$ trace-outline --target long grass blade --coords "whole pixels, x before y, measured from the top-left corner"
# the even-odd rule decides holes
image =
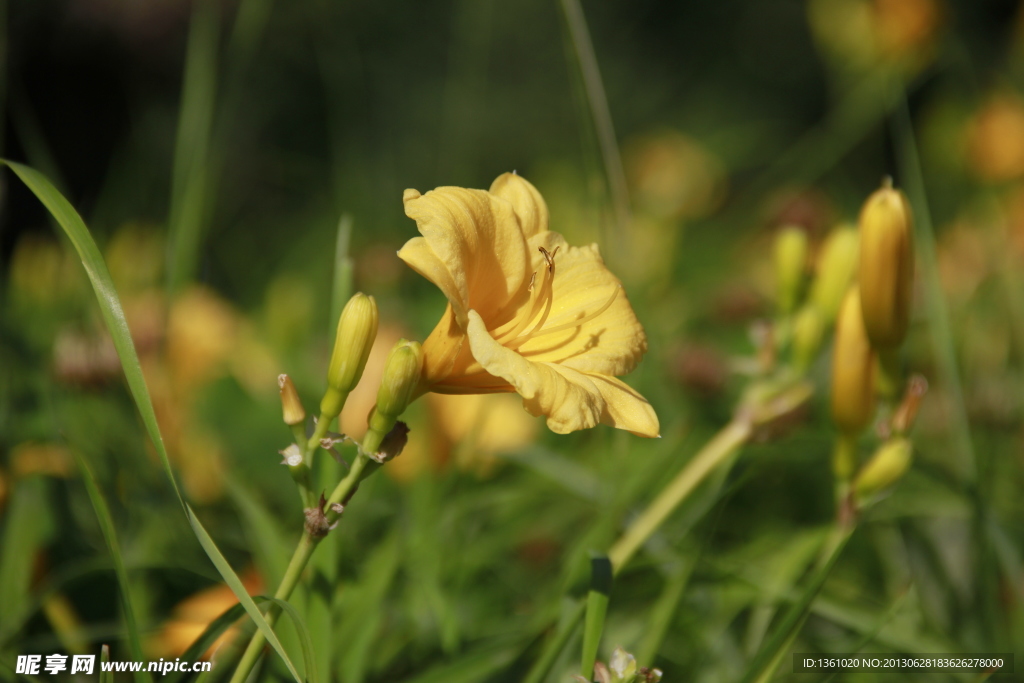
[[[562,0],[561,4],[583,80],[589,107],[597,135],[618,229],[616,235],[608,243],[615,250],[627,248],[630,217],[628,189],[608,101],[584,14],[579,0]]]
[[[611,563],[607,556],[602,555],[591,559],[591,585],[588,593],[583,635],[581,666],[581,673],[588,682],[593,679],[596,660],[605,622],[613,580]]]
[[[331,298],[330,318],[328,333],[329,338],[333,338],[341,312],[352,294],[354,265],[350,253],[350,244],[353,220],[350,214],[343,214],[339,221],[337,232]]]
[[[185,502],[185,507],[189,522],[200,543],[224,580],[239,599],[241,603],[269,643],[281,657],[289,671],[298,683],[302,683],[302,679],[270,625],[266,621],[253,600],[248,594],[242,582],[221,553],[213,540],[199,521],[191,507]]]
[[[209,189],[210,143],[215,109],[219,18],[218,3],[211,0],[195,0],[189,34],[180,110],[173,164],[169,226],[169,287],[173,294],[195,277],[203,233],[209,213],[208,198]]]
[[[529,671],[523,683],[541,683],[545,680],[583,618],[586,610],[586,601],[580,600],[571,606],[558,625],[554,636],[546,643],[540,657]]]
[[[109,645],[103,644],[101,648],[99,672],[99,683],[113,683],[113,671],[104,671],[104,665],[110,663],[110,652]]]
[[[96,294],[102,316],[119,357],[131,393],[147,431],[195,535],[215,566],[270,644],[282,658],[295,680],[301,683],[301,678],[280,642],[233,570],[184,498],[170,463],[135,347],[129,331],[122,306],[105,263],[86,225],[72,206],[43,175],[31,168],[8,160],[0,160],[14,172],[36,196],[57,221],[68,236],[77,251]]]
[[[229,474],[227,478],[227,491],[238,510],[254,555],[257,563],[269,585],[278,585],[284,576],[292,549],[278,525],[277,521],[261,502],[259,498],[235,477]]]
[[[181,661],[199,661],[206,652],[244,613],[243,606],[239,604],[230,608],[207,625],[204,630],[180,657]],[[187,674],[183,672],[171,672],[166,679],[166,683],[176,683]]]
[[[71,449],[74,456],[89,498],[99,523],[100,529],[109,550],[114,566],[115,573],[119,586],[121,602],[126,624],[128,644],[135,661],[143,661],[144,657],[138,624],[136,620],[129,579],[109,507],[98,486],[94,475],[84,458],[77,450]],[[138,681],[152,681],[152,677],[148,671],[134,672],[134,678]]]
[[[304,662],[307,683],[319,683],[319,679],[314,650],[310,636],[304,620],[295,606],[284,600],[273,598],[266,598],[267,600],[276,604],[289,616],[298,634]]]
[[[635,654],[638,662],[648,665],[653,663],[669,630],[674,616],[685,593],[685,589],[689,581],[695,562],[687,560],[679,563],[674,572],[667,580],[664,588],[651,612],[646,625],[647,631]]]
[[[823,561],[813,572],[798,601],[791,606],[779,623],[772,636],[755,656],[740,683],[762,682],[778,664],[810,612],[812,603],[824,585],[856,527],[850,526],[836,528],[832,538],[828,539]]]
[[[0,605],[4,605],[0,612],[0,643],[5,642],[27,618],[32,606],[30,601],[31,591],[32,567],[37,550],[44,541],[47,514],[44,483],[40,477],[20,480],[13,490],[4,515],[4,528],[0,553]]]
[[[920,266],[924,287],[929,324],[932,330],[932,340],[942,383],[946,386],[953,405],[949,413],[953,438],[959,458],[960,475],[969,483],[973,483],[977,475],[977,459],[971,438],[968,417],[947,307],[945,303],[938,268],[934,233],[916,141],[905,96],[896,111],[895,122],[896,134],[899,140],[900,164],[906,191],[914,213],[915,223],[914,235],[918,253],[917,262]]]

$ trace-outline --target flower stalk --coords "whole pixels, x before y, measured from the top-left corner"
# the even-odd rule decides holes
[[[317,537],[307,529],[303,532],[280,584],[274,594],[275,599],[288,600],[297,585],[306,566],[323,537]],[[340,514],[333,509],[335,504],[345,504],[355,492],[360,482],[379,467],[361,450],[347,476],[340,481],[325,503],[325,513],[329,522],[333,523]],[[262,632],[257,630],[253,635],[231,679],[231,683],[243,683],[248,677],[261,655],[265,640]],[[272,603],[265,616],[267,623],[273,628],[281,610],[276,604]]]

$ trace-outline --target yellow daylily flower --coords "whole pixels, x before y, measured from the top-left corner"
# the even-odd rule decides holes
[[[424,366],[419,392],[462,394],[518,392],[525,407],[532,415],[545,415],[551,431],[566,433],[603,423],[647,437],[659,436],[658,417],[645,398],[616,377],[633,371],[647,349],[647,338],[625,295],[620,281],[606,268],[596,245],[571,248],[560,234],[548,230],[548,208],[538,191],[520,176],[507,173],[497,178],[488,191],[445,186],[422,195],[417,190],[405,190],[405,213],[416,222],[422,236],[410,239],[398,254],[411,267],[439,287],[449,300],[445,314],[423,345]]]

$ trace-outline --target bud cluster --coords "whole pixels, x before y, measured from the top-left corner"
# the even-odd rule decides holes
[[[895,483],[911,464],[912,445],[906,436],[926,386],[922,378],[911,379],[901,404],[897,399],[905,384],[898,352],[909,330],[914,271],[913,223],[908,198],[887,179],[862,205],[857,226],[840,225],[827,236],[817,253],[814,276],[804,296],[804,281],[810,250],[806,231],[790,225],[778,231],[774,247],[778,320],[776,328],[784,352],[788,347],[792,368],[799,376],[809,371],[830,329],[834,329],[831,361],[830,414],[839,432],[833,462],[840,499],[850,496],[864,502]],[[877,430],[883,441],[864,465],[859,462],[859,443],[878,414]]]
[[[306,412],[291,377],[281,374],[278,379],[283,421],[292,429],[297,441],[280,453],[299,486],[307,508],[307,517],[312,509],[319,511],[318,521],[323,515],[323,506],[316,506],[310,483],[312,455],[321,448],[329,450],[335,458],[341,459],[332,446],[351,440],[342,435],[328,433],[331,423],[339,416],[349,395],[361,379],[377,334],[379,318],[377,304],[373,297],[358,292],[348,301],[339,318],[336,336],[327,373],[327,387],[320,403],[320,412],[311,436],[306,431]],[[400,340],[389,354],[378,391],[376,405],[368,417],[368,430],[361,446],[362,456],[381,464],[397,456],[405,445],[409,428],[398,419],[418,394],[422,364],[422,351],[419,343]],[[321,523],[315,527],[318,534],[325,534],[330,528]]]

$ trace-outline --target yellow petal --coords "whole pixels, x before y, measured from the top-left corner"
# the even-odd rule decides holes
[[[510,392],[514,389],[506,382],[487,373],[472,356],[463,328],[459,326],[453,309],[450,304],[441,320],[423,344],[423,372],[421,378],[421,391],[430,391],[446,394],[465,394]]]
[[[660,438],[660,424],[654,409],[641,394],[617,378],[603,375],[588,374],[589,379],[596,385],[604,401],[604,411],[601,418],[601,423],[627,430],[638,436],[653,438]]]
[[[647,341],[643,328],[632,309],[619,280],[605,266],[596,244],[585,247],[569,247],[558,233],[546,232],[530,240],[531,251],[537,254],[533,266],[536,271],[547,266],[537,247],[542,246],[550,252],[558,251],[554,258],[553,301],[550,313],[540,329],[530,334],[531,339],[515,347],[519,353],[536,362],[548,362],[584,372],[618,376],[632,372],[647,350]],[[579,325],[573,325],[574,321],[585,319],[599,310],[600,314]]]
[[[442,187],[422,195],[413,190],[407,190],[404,197],[406,215],[415,220],[424,241],[411,240],[399,253],[400,257],[439,286],[449,299],[460,323],[465,325],[465,312],[473,307],[486,317],[496,314],[522,289],[527,276],[528,259],[526,242],[511,203],[489,192],[453,187]]]
[[[548,428],[557,433],[566,433],[592,427],[599,423],[628,430],[643,436],[658,436],[658,421],[653,409],[642,396],[615,379],[598,374],[589,374],[561,365],[544,362],[534,362],[499,344],[490,335],[483,320],[475,310],[468,313],[468,337],[473,355],[483,368],[491,374],[508,381],[523,398],[524,407],[533,415],[546,415]]]
[[[489,192],[511,203],[524,235],[528,239],[539,233],[547,231],[549,218],[547,205],[543,198],[533,185],[515,173],[505,173],[500,176],[492,183]]]
[[[459,287],[450,273],[446,265],[435,253],[424,237],[416,237],[408,240],[397,255],[418,273],[433,283],[441,290],[457,312],[460,318],[465,319],[467,310]]]

